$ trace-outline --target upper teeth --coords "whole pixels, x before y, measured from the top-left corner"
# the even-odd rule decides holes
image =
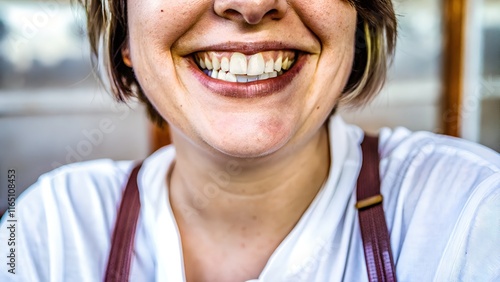
[[[288,51],[273,51],[254,54],[250,56],[238,52],[230,53],[222,53],[210,52],[198,53],[195,58],[200,68],[209,76],[213,78],[233,82],[249,82],[266,79],[278,76],[291,67],[295,60],[295,53]]]

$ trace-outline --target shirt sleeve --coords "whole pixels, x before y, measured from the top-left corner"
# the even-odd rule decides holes
[[[412,133],[406,130],[399,129],[394,132],[386,130],[381,133],[381,156],[382,192],[384,196],[384,206],[391,236],[391,244],[395,260],[399,281],[498,281],[500,248],[500,232],[499,185],[500,161],[498,153],[473,143],[458,139],[426,132]]]
[[[49,263],[51,260],[48,241],[49,234],[47,226],[47,215],[44,208],[45,202],[35,200],[41,197],[42,186],[47,183],[39,182],[31,187],[16,203],[15,208],[10,212],[6,212],[0,224],[0,241],[2,245],[0,253],[0,257],[7,261],[1,263],[0,281],[50,281],[49,276]]]
[[[498,172],[488,178],[479,185],[465,206],[451,238],[447,246],[441,261],[434,281],[500,281],[500,173]]]
[[[102,160],[66,166],[41,176],[38,181],[19,197],[15,209],[15,218],[11,219],[8,213],[3,217],[0,227],[0,281],[101,281],[107,262],[110,247],[111,235],[122,193],[123,183],[127,176],[131,163],[125,163],[121,166],[117,166],[111,161]],[[5,260],[9,260],[14,253],[13,264],[7,264]]]

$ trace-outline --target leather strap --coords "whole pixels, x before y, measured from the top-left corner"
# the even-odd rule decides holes
[[[365,258],[369,281],[390,282],[396,281],[395,270],[390,243],[390,239],[382,205],[383,198],[380,192],[379,159],[378,148],[378,137],[366,136],[361,145],[363,157],[362,167],[357,182],[357,202],[356,207],[358,210],[359,219],[363,242]]]
[[[137,181],[137,176],[142,163],[140,163],[132,170],[125,189],[119,210],[113,235],[111,249],[106,272],[105,279],[106,282],[123,282],[128,281],[134,244],[135,235],[140,208],[140,199]]]

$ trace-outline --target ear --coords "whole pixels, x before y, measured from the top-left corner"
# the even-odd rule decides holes
[[[127,39],[124,43],[123,47],[121,49],[121,53],[123,60],[124,64],[129,67],[132,68],[132,62],[130,56],[130,49],[129,44]]]

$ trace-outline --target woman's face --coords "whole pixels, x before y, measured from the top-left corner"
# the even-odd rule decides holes
[[[123,53],[130,56],[137,79],[149,99],[173,129],[174,133],[205,149],[214,149],[227,155],[239,157],[257,157],[274,153],[285,148],[293,148],[311,140],[328,116],[348,79],[353,61],[356,20],[356,11],[347,1],[335,0],[128,0],[129,42]]]

